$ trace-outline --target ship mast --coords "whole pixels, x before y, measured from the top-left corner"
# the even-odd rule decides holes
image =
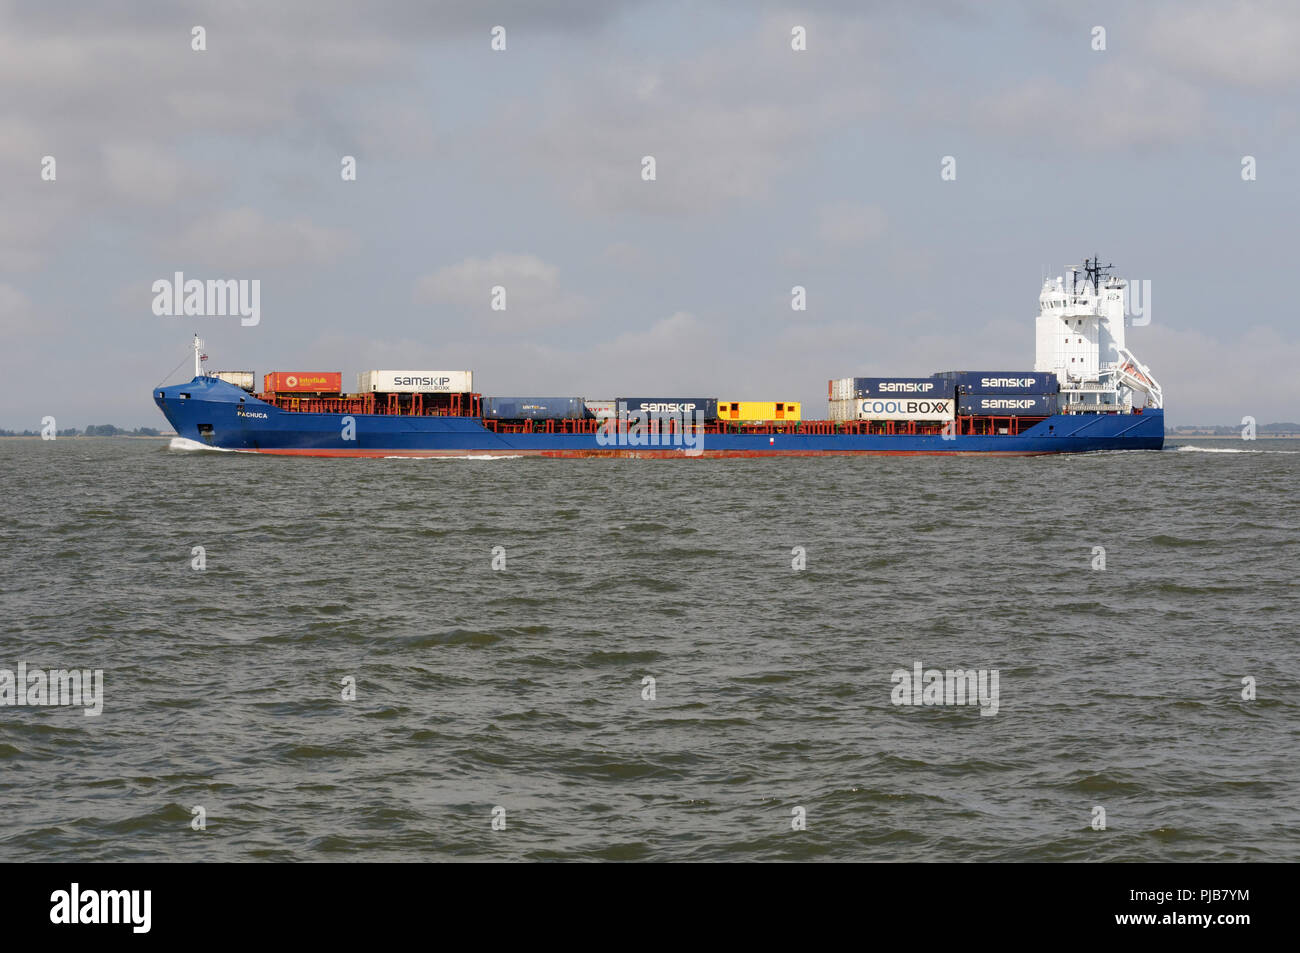
[[[201,351],[203,343],[196,332],[193,339],[193,344],[195,367],[195,378],[203,376],[202,368],[201,366],[203,358]]]
[[[1112,262],[1106,266],[1099,266],[1099,256],[1094,255],[1091,262],[1085,257],[1084,264],[1084,269],[1087,276],[1087,280],[1091,285],[1095,295],[1100,299],[1103,286],[1103,280],[1109,278],[1114,267]]]

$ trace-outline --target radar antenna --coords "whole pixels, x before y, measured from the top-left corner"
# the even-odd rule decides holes
[[[1099,256],[1094,255],[1091,260],[1084,258],[1084,270],[1095,295],[1100,296],[1104,281],[1112,277],[1113,263],[1103,266],[1099,265]]]

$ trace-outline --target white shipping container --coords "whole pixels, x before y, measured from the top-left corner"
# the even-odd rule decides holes
[[[215,371],[210,374],[221,380],[243,389],[251,393],[255,388],[254,371]]]
[[[586,400],[585,405],[588,412],[595,418],[600,419],[616,415],[616,408],[614,399],[607,400]]]
[[[855,396],[854,389],[854,378],[843,378],[830,380],[830,399],[836,401],[850,399]]]
[[[905,397],[859,399],[845,402],[853,406],[857,420],[890,420],[943,421],[954,419],[955,401],[951,399],[944,399]]]
[[[358,391],[362,393],[374,392],[386,393],[469,393],[473,391],[471,371],[387,370],[371,370],[361,372],[358,376]]]
[[[828,419],[835,421],[864,420],[887,420],[944,421],[953,419],[955,401],[951,399],[943,400],[920,398],[873,398],[869,399],[847,399],[828,401]]]
[[[828,402],[828,419],[836,421],[852,420],[857,419],[857,402],[853,400],[836,399]]]

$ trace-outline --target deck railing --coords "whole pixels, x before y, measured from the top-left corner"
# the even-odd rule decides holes
[[[365,394],[328,396],[267,393],[258,398],[283,411],[322,414],[352,414],[398,416],[447,416],[479,418],[482,412],[481,394]],[[939,421],[872,421],[805,420],[747,424],[712,420],[703,425],[703,434],[741,434],[760,435],[791,434],[830,435],[941,436],[947,423]],[[609,433],[626,432],[630,423],[625,419],[558,419],[513,421],[482,419],[485,429],[500,433],[595,434],[603,429]],[[957,435],[1016,435],[1042,421],[1044,417],[991,417],[957,416],[953,430]],[[673,434],[681,427],[677,420],[651,418],[645,425],[649,434]]]

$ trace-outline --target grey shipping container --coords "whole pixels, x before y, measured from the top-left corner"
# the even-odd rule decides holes
[[[1049,416],[1056,413],[1058,408],[1058,394],[986,394],[964,395],[958,398],[958,415],[993,416]]]
[[[939,378],[883,377],[859,377],[853,379],[854,396],[858,398],[911,396],[916,397],[951,397],[953,393],[952,385]]]
[[[584,398],[552,397],[483,397],[482,402],[482,415],[486,418],[510,420],[521,419],[582,419],[589,416]]]
[[[692,415],[702,411],[706,420],[717,419],[718,398],[690,398],[670,397],[648,398],[625,398],[617,398],[618,405],[625,406],[629,414],[644,412],[652,414],[679,414],[684,413]]]
[[[1056,393],[1059,389],[1059,382],[1054,372],[1022,371],[964,371],[960,372],[941,372],[936,378],[951,380],[955,383],[957,395],[1034,394]]]
[[[252,393],[255,387],[255,375],[253,371],[213,371],[210,375]]]

